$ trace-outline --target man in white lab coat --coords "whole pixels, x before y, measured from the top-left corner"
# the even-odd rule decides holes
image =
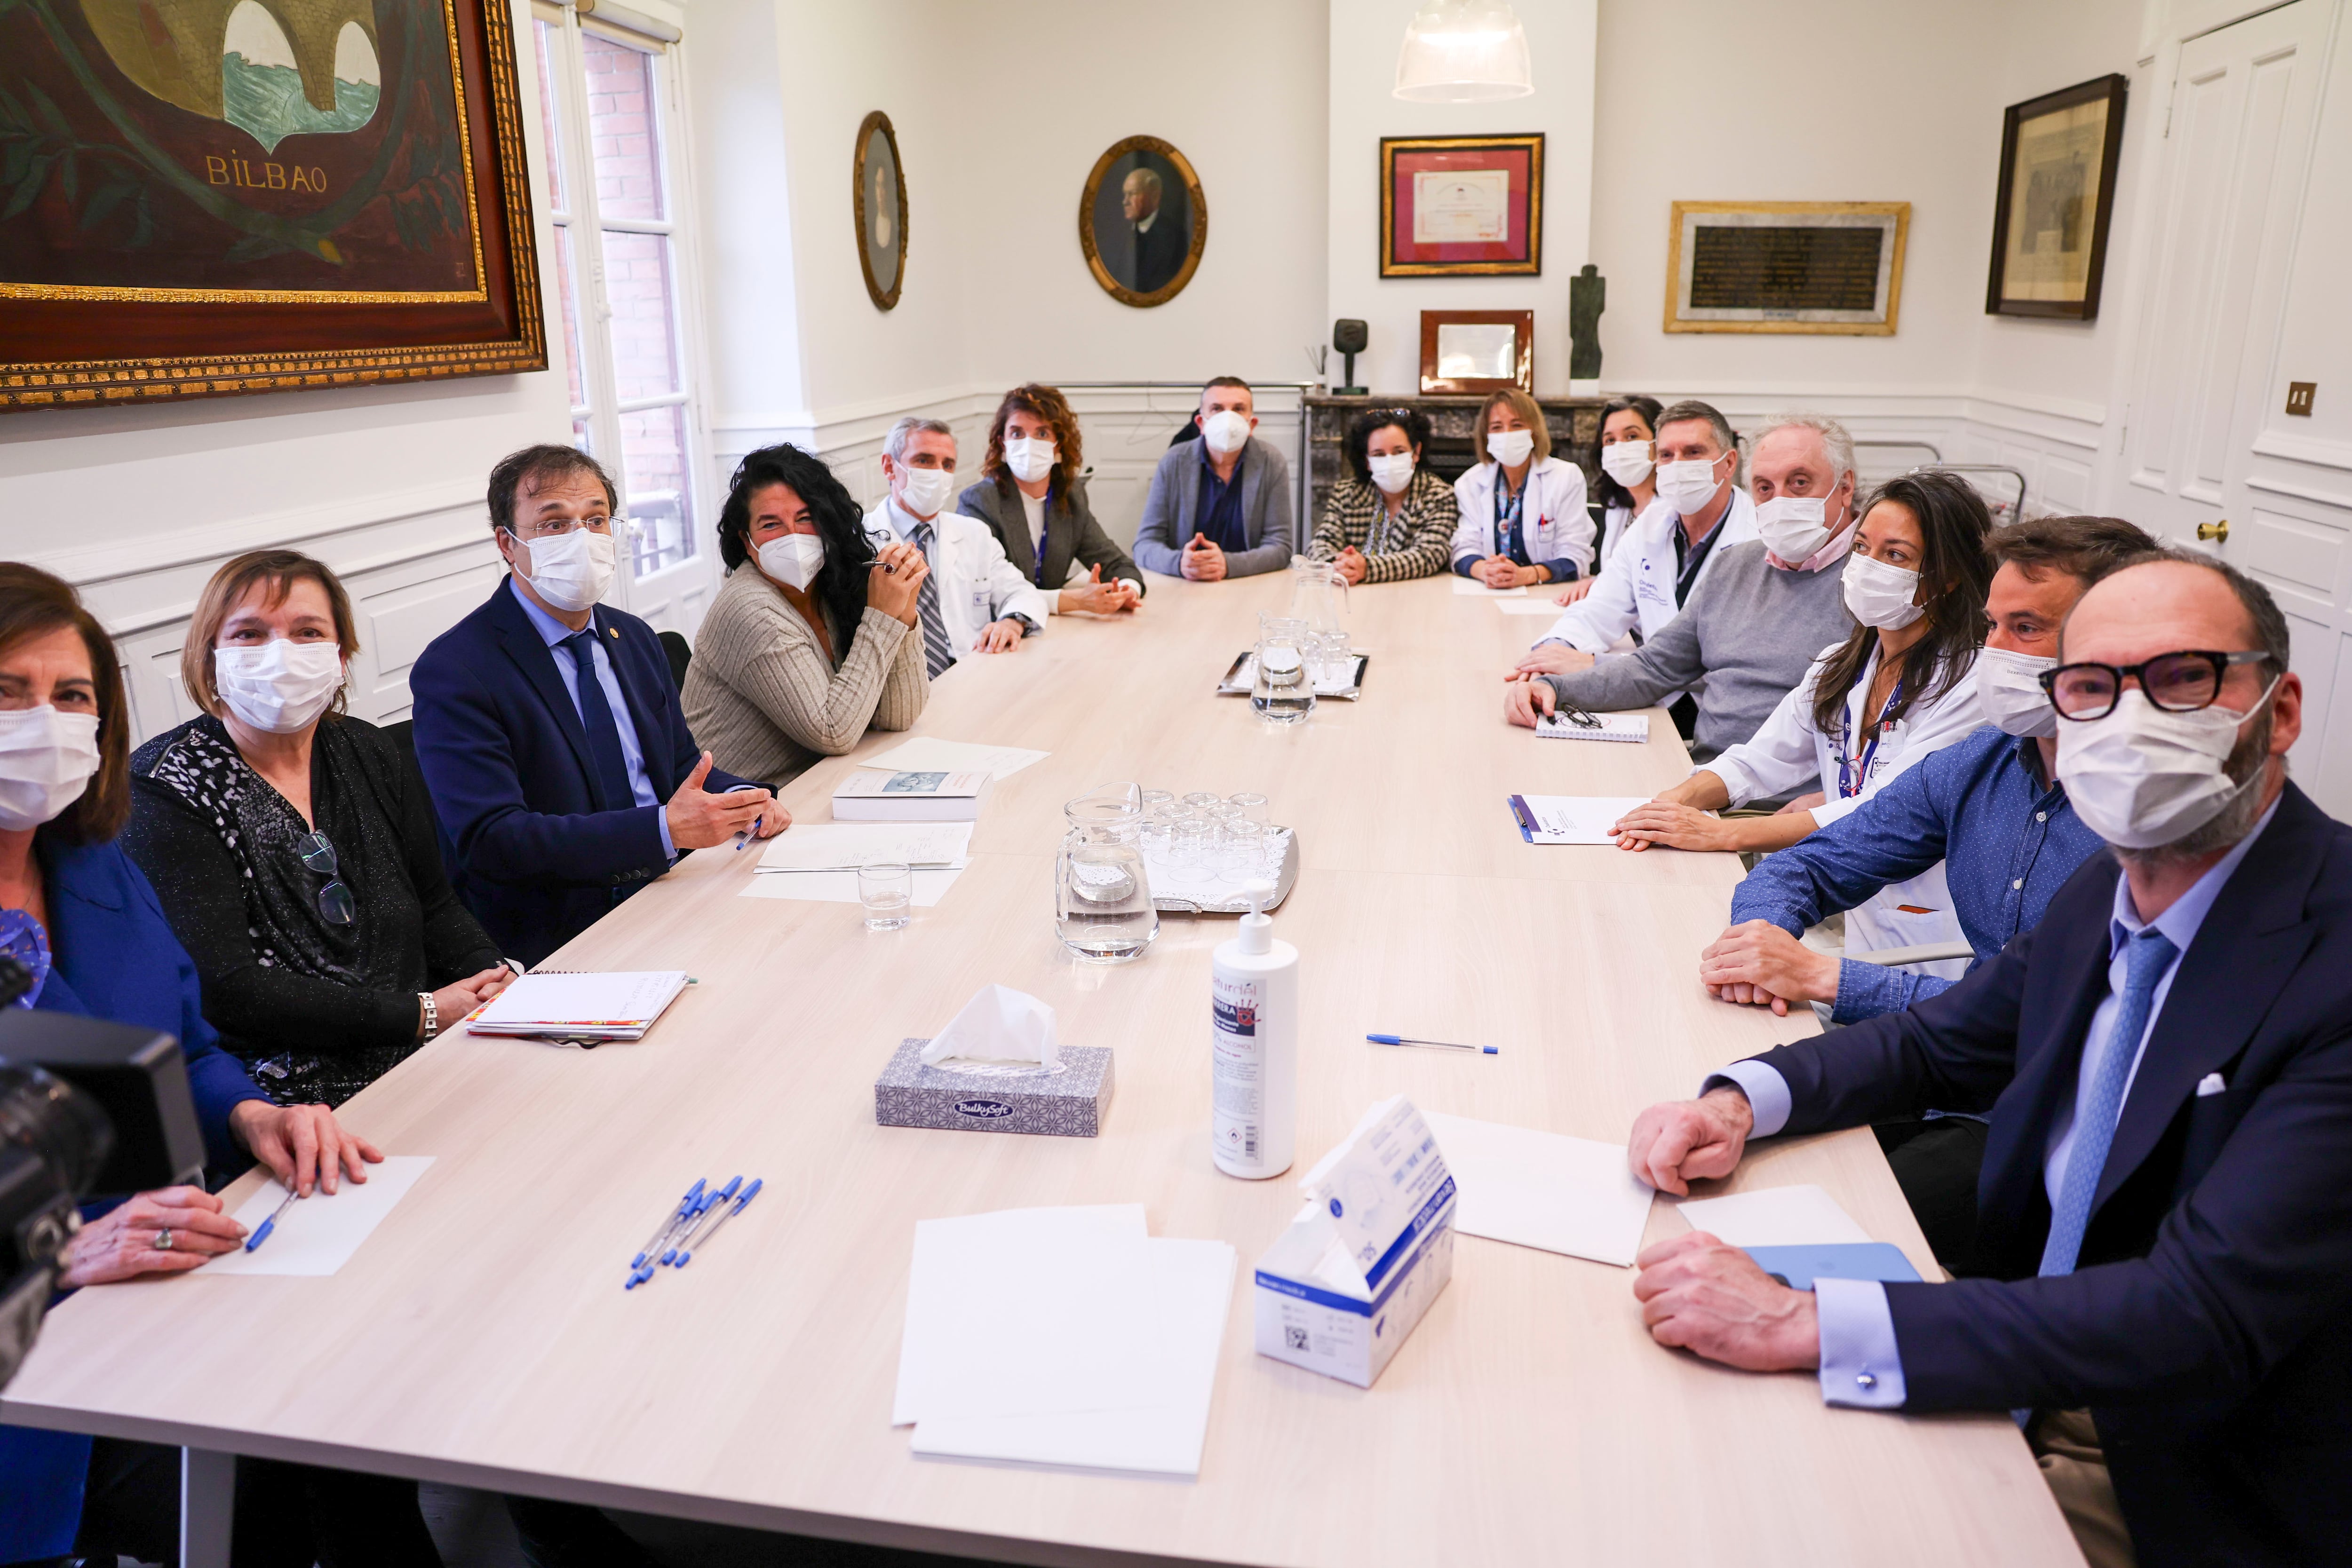
[[[863,518],[866,531],[877,546],[897,541],[910,542],[922,551],[931,569],[917,600],[929,678],[935,680],[961,657],[972,653],[999,653],[1017,649],[1024,638],[1041,632],[1050,610],[1043,593],[1008,559],[993,531],[985,523],[949,509],[955,493],[956,442],[947,423],[908,415],[897,422],[886,438],[883,464],[889,497]]]

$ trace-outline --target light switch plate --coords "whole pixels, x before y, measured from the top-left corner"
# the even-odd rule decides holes
[[[2312,416],[2315,393],[2315,382],[2290,382],[2284,412],[2289,415]]]

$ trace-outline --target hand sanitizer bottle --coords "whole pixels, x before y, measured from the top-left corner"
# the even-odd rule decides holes
[[[1255,881],[1244,889],[1252,905],[1234,937],[1214,948],[1212,959],[1213,1018],[1212,1158],[1223,1173],[1245,1179],[1263,1179],[1281,1175],[1294,1163],[1296,1137],[1298,986],[1298,956],[1296,947],[1271,936],[1272,918],[1262,911],[1276,891],[1270,882]]]

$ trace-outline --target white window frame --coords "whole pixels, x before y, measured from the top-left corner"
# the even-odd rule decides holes
[[[608,5],[589,7],[532,0],[532,19],[551,25],[547,63],[562,146],[549,151],[562,170],[562,203],[556,203],[554,179],[547,183],[549,222],[570,242],[569,265],[578,326],[581,388],[588,402],[570,409],[570,420],[587,423],[598,460],[615,475],[625,516],[645,505],[679,499],[674,491],[635,489],[628,471],[621,423],[626,414],[674,407],[683,409],[681,467],[690,492],[681,508],[689,555],[638,579],[633,538],[627,570],[616,575],[616,595],[628,604],[667,627],[691,634],[679,606],[707,602],[708,594],[677,591],[716,582],[716,549],[709,535],[719,498],[712,486],[707,415],[707,360],[695,216],[699,207],[690,181],[681,29],[659,19]],[[649,57],[657,123],[656,136],[666,218],[607,217],[598,209],[582,36],[590,33]],[[669,242],[669,284],[679,372],[674,392],[623,400],[617,394],[603,236],[608,231],[659,235]]]

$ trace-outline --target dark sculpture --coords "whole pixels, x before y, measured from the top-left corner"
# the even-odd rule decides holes
[[[1571,342],[1570,378],[1580,382],[1598,380],[1603,357],[1597,331],[1598,319],[1605,309],[1606,282],[1590,262],[1570,282],[1570,318]]]

